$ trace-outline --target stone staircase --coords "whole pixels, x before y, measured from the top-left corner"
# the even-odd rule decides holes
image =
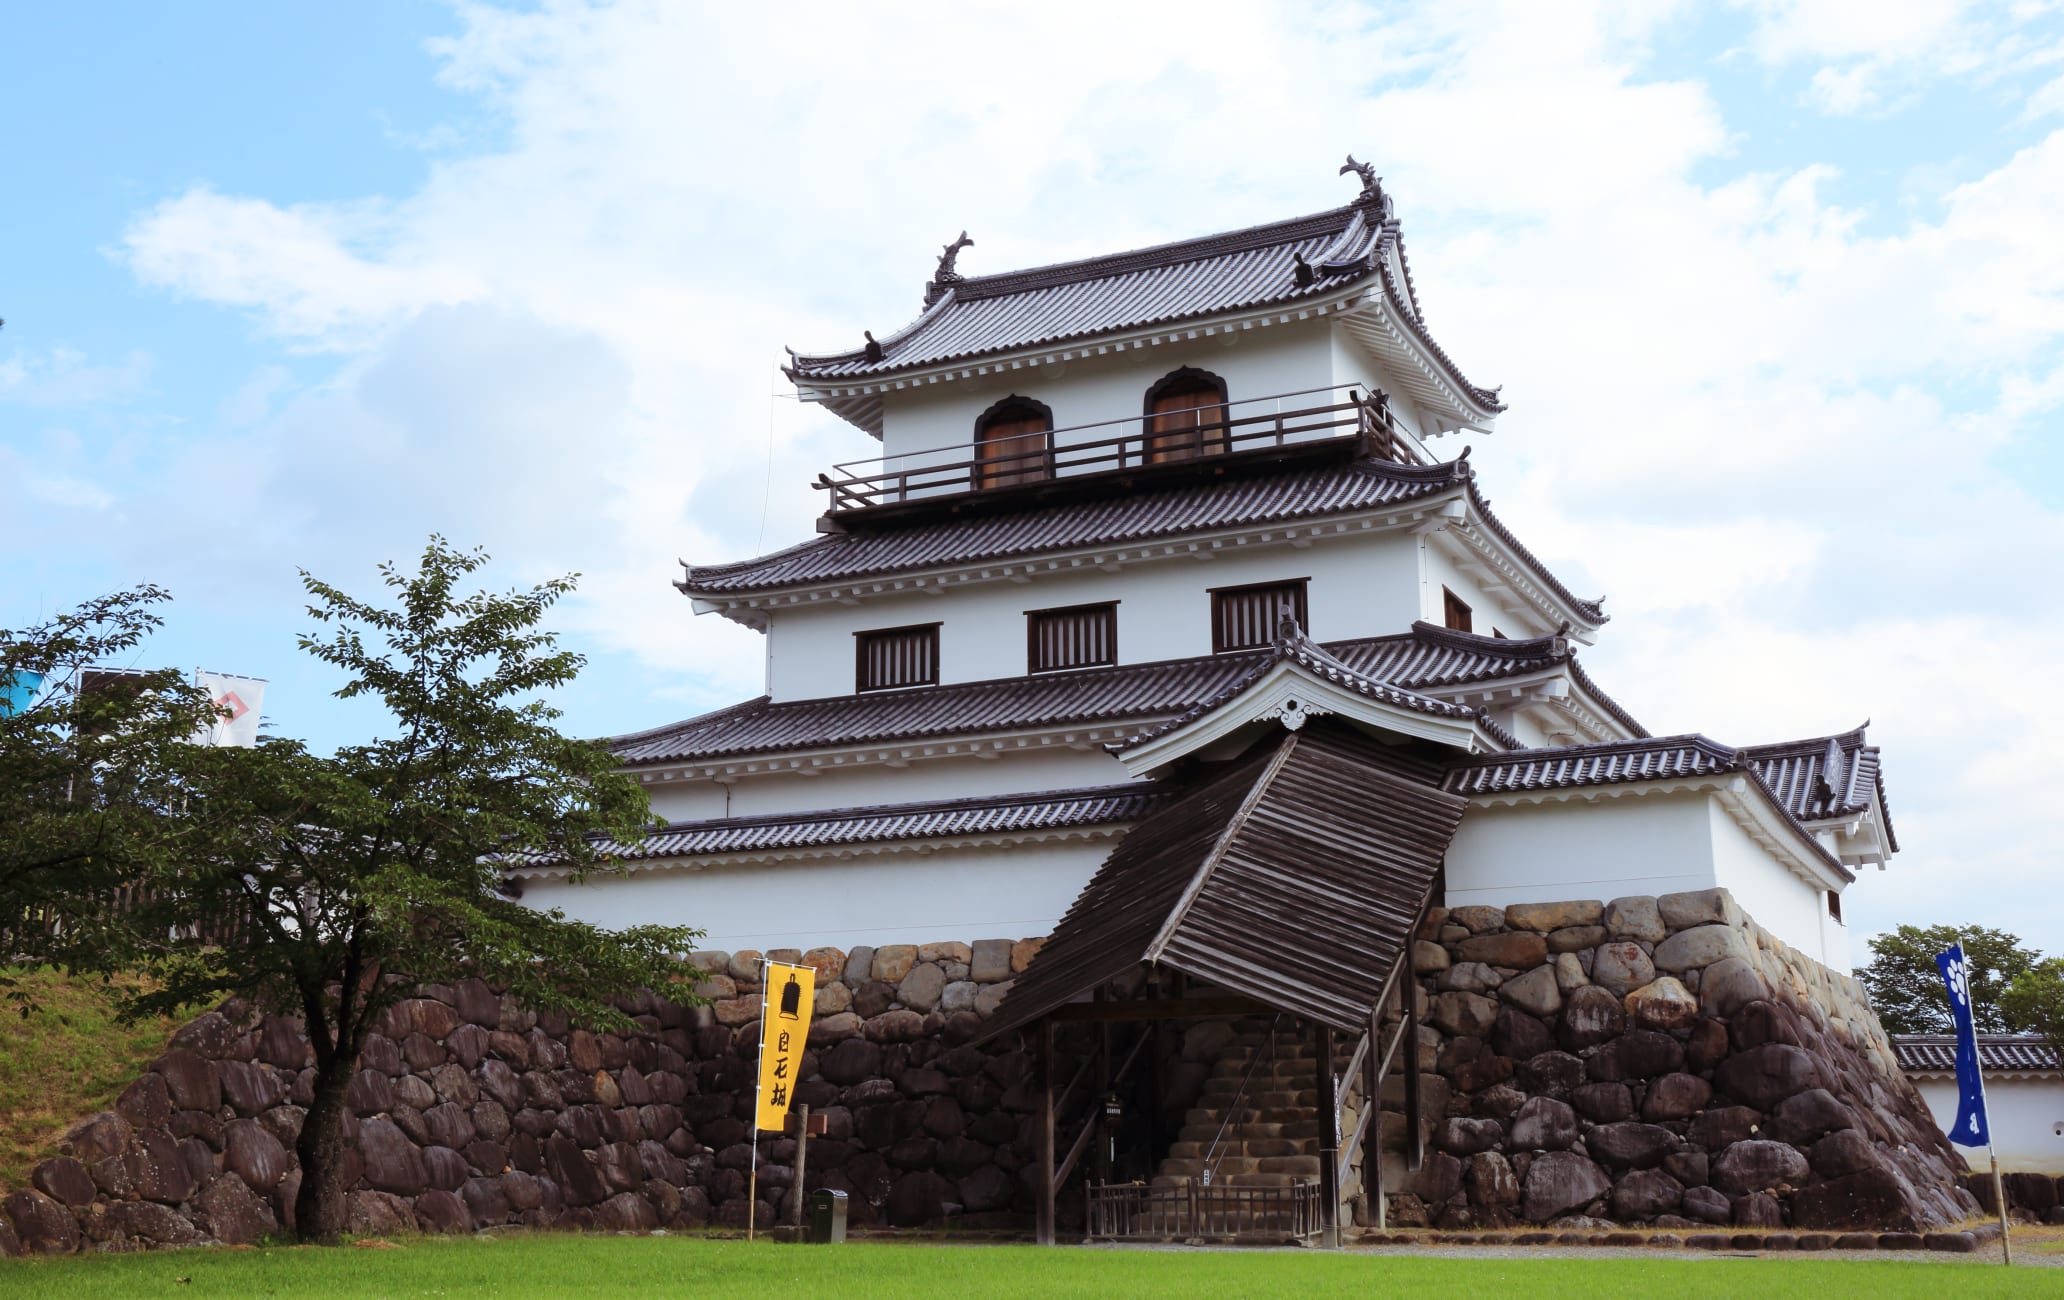
[[[1215,1065],[1196,1104],[1188,1111],[1177,1138],[1152,1180],[1153,1186],[1168,1187],[1203,1180],[1208,1164],[1211,1186],[1285,1187],[1319,1178],[1320,1121],[1314,1078],[1316,1067],[1312,1046],[1287,1025],[1271,1030],[1265,1021],[1245,1022]]]

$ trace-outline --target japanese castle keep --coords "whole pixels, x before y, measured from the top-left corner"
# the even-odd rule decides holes
[[[510,893],[608,926],[660,920],[706,928],[699,1007],[643,998],[635,1034],[591,1034],[521,1010],[476,982],[421,991],[370,1039],[349,1096],[355,1228],[744,1224],[755,1152],[761,1224],[816,1187],[846,1191],[854,1221],[1030,1227],[1039,1238],[1314,1239],[1406,1226],[1567,1233],[1625,1225],[1809,1233],[1928,1230],[1974,1211],[1964,1173],[1850,975],[1843,895],[1897,850],[1877,750],[1862,731],[1797,739],[1651,735],[1581,663],[1609,621],[1497,517],[1458,434],[1489,432],[1506,407],[1429,333],[1390,194],[1351,158],[1346,206],[1258,227],[1028,271],[963,274],[964,235],[943,251],[914,322],[843,352],[792,355],[796,390],[879,440],[880,456],[827,470],[818,535],[769,556],[686,569],[677,586],[695,608],[765,635],[763,695],[611,742],[668,827],[622,853],[630,874],[572,883],[548,861],[511,866]],[[240,1020],[235,1005],[197,1020],[113,1111],[75,1129],[65,1164],[242,1173],[142,1191],[194,1233],[245,1240],[291,1208],[289,1145],[260,1170],[232,1143],[172,1161],[212,1131],[281,1121],[312,1074],[293,1022]],[[823,1126],[800,1161],[794,1137],[752,1134],[762,955],[816,967],[815,1012],[793,1095]],[[87,1199],[7,1201],[24,1245],[53,1250],[118,1220],[117,1192],[50,1175]]]
[[[924,1155],[920,1104],[854,1157],[891,1192],[925,1174],[941,1207],[1032,1208],[1050,1233],[1057,1185],[1086,1180],[1093,1233],[1201,1232],[1210,1216],[1279,1215],[1470,1226],[1564,1218],[1835,1226],[1960,1218],[1954,1156],[1906,1081],[1850,972],[1842,895],[1897,850],[1876,749],[1857,731],[1739,747],[1700,735],[1652,736],[1581,665],[1609,615],[1564,584],[1495,514],[1456,434],[1489,432],[1506,407],[1429,333],[1391,195],[1352,158],[1353,202],[1323,213],[1111,256],[988,276],[958,270],[966,235],[944,249],[913,323],[842,352],[791,355],[796,390],[879,440],[881,455],[825,472],[819,536],[758,559],[688,568],[677,585],[695,607],[765,634],[764,695],[613,742],[670,826],[634,851],[631,877],[570,887],[544,865],[517,872],[526,900],[612,925],[660,917],[707,927],[717,1019],[750,1018],[752,958],[790,948],[820,968],[822,1103],[838,1106],[842,1059],[1020,1043],[1061,1073],[1027,1127],[996,1123],[979,1140],[1015,1174],[1006,1193]]]

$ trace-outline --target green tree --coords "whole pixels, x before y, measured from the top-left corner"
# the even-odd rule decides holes
[[[2052,957],[2040,961],[2014,978],[2001,997],[2002,1009],[2015,1032],[2039,1034],[2060,1051],[2064,1051],[2064,957]]]
[[[0,950],[5,959],[65,961],[93,954],[120,918],[109,901],[174,849],[180,825],[177,813],[183,768],[196,732],[214,719],[208,695],[172,671],[87,676],[91,667],[130,658],[162,621],[155,608],[170,598],[161,588],[145,585],[100,597],[27,628],[0,631]],[[0,968],[0,985],[17,1001],[27,1001],[32,985],[15,983]]]
[[[645,794],[600,744],[562,736],[542,693],[571,682],[584,662],[537,628],[549,608],[574,587],[571,577],[503,596],[455,591],[487,558],[432,538],[415,573],[382,566],[393,605],[371,604],[303,573],[321,634],[302,637],[301,646],[348,677],[338,695],[382,702],[392,724],[391,736],[321,757],[290,741],[196,752],[188,772],[184,853],[152,874],[158,902],[136,915],[130,952],[157,985],[132,1005],[140,1012],[238,995],[265,1011],[302,1017],[314,1048],[316,1084],[297,1144],[303,1179],[296,1204],[296,1230],[305,1241],[335,1243],[347,1223],[342,1171],[344,1095],[362,1046],[383,1011],[424,983],[479,977],[530,1004],[599,1028],[628,1026],[614,1000],[641,987],[667,988],[682,979],[681,956],[698,933],[685,927],[644,926],[615,932],[521,905],[499,893],[506,861],[541,858],[563,861],[577,879],[612,864],[610,845],[637,840],[652,822]]]
[[[2003,931],[1972,926],[1941,925],[1926,927],[1905,925],[1870,940],[1872,960],[1857,972],[1885,1029],[1891,1033],[1947,1034],[1953,1030],[1946,990],[1935,957],[1961,941],[1969,967],[1974,1023],[1980,1033],[2015,1032],[2001,1002],[2008,985],[2033,967],[2042,954],[2024,947],[2017,937]]]

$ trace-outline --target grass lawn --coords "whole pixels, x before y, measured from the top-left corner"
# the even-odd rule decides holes
[[[110,1107],[118,1094],[160,1054],[176,1022],[162,1018],[126,1026],[115,1019],[113,995],[95,982],[68,979],[48,970],[14,970],[8,972],[34,994],[40,1008],[24,1018],[10,1002],[0,1001],[0,1190],[24,1187],[33,1164],[55,1153],[55,1139],[74,1122]]]
[[[43,1260],[0,1260],[0,1296],[64,1297],[481,1296],[660,1295],[898,1297],[1039,1295],[1216,1297],[1345,1295],[1389,1291],[1450,1296],[1522,1296],[1530,1300],[1745,1296],[1759,1300],[1968,1296],[2064,1296],[2064,1270],[1930,1259],[1679,1258],[1571,1257],[1515,1260],[1434,1258],[1353,1252],[1055,1249],[1007,1246],[857,1242],[830,1249],[685,1237],[592,1237],[541,1235],[485,1239],[411,1239],[390,1248],[204,1250]]]

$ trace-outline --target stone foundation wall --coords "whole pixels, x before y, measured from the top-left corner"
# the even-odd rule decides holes
[[[1917,1230],[1961,1219],[1978,1208],[1960,1181],[1966,1169],[1905,1077],[1859,985],[1790,950],[1742,914],[1724,890],[1690,894],[1431,912],[1412,950],[1428,1157],[1417,1174],[1403,1169],[1402,1071],[1386,1080],[1381,1141],[1389,1223],[1447,1228],[1627,1224]],[[694,954],[708,1006],[686,1007],[645,996],[626,1004],[635,1032],[597,1035],[518,1009],[478,982],[430,988],[391,1010],[367,1045],[348,1097],[350,1216],[355,1232],[466,1231],[505,1225],[630,1230],[744,1224],[760,993],[757,952]],[[828,1133],[810,1143],[806,1183],[846,1190],[853,1224],[1023,1223],[1030,1214],[1036,1080],[1018,1034],[970,1047],[1039,940],[770,952],[819,970],[815,1016],[795,1098],[826,1118]],[[76,1125],[25,1188],[0,1198],[0,1254],[247,1241],[289,1227],[300,1176],[292,1150],[314,1079],[299,1022],[253,1016],[234,1002],[187,1025],[112,1110]],[[1232,1027],[1195,1021],[1168,1039],[1157,1099],[1167,1133],[1201,1088]],[[794,1140],[761,1140],[758,1220],[770,1224],[793,1183]],[[1088,1028],[1061,1038],[1064,1059],[1087,1049]]]
[[[1724,889],[1663,896],[1432,911],[1412,952],[1422,1016],[1419,1050],[1429,1154],[1416,1175],[1403,1167],[1402,1076],[1386,1081],[1386,1179],[1391,1223],[1456,1228],[1593,1221],[1683,1227],[1714,1223],[1758,1227],[1919,1229],[1960,1220],[1978,1208],[1962,1185],[1965,1163],[1938,1131],[1922,1098],[1897,1067],[1891,1047],[1859,984],[1788,948],[1743,914]]]
[[[509,1225],[627,1230],[745,1224],[760,993],[759,953],[695,953],[708,1006],[685,1007],[644,995],[624,1005],[639,1027],[630,1034],[594,1034],[517,1008],[477,981],[431,988],[389,1010],[367,1043],[347,1098],[349,1215],[353,1232],[464,1231]],[[795,1098],[826,1118],[829,1132],[809,1144],[808,1183],[848,1191],[851,1222],[908,1224],[1030,1210],[1029,1182],[1018,1173],[1033,1157],[1031,1061],[1011,1035],[980,1050],[967,1047],[1040,941],[988,941],[767,954],[819,970],[815,1016]],[[123,1092],[115,1108],[75,1125],[24,1188],[0,1198],[0,1255],[248,1242],[291,1226],[300,1173],[293,1149],[315,1083],[309,1046],[298,1020],[256,1017],[234,1002],[181,1028],[152,1068]],[[758,1221],[769,1226],[793,1181],[794,1139],[761,1140]]]

